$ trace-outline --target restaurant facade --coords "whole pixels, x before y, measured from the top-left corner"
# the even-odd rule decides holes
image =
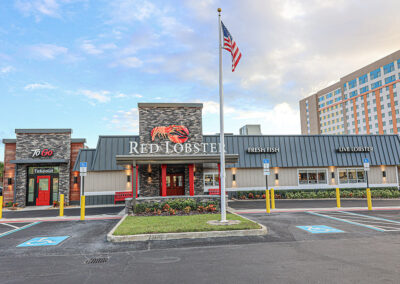
[[[79,200],[79,177],[80,162],[87,162],[88,170],[83,182],[87,204],[112,204],[118,194],[123,193],[134,198],[167,198],[176,196],[195,197],[218,193],[220,189],[219,160],[220,152],[219,135],[203,135],[202,116],[202,103],[138,103],[139,121],[139,135],[99,136],[96,149],[85,148],[82,140],[77,141],[64,134],[58,141],[65,146],[65,155],[57,156],[55,149],[52,158],[39,156],[34,158],[22,155],[20,139],[21,130],[16,130],[17,138],[15,143],[9,139],[2,140],[6,145],[6,168],[8,175],[14,172],[16,186],[7,188],[7,174],[4,181],[8,200],[13,198],[25,206],[42,204],[36,193],[36,187],[45,186],[42,175],[51,177],[49,183],[54,184],[54,179],[58,179],[58,191],[53,189],[49,201],[55,200],[60,192],[69,196],[70,201]],[[368,177],[370,187],[399,187],[400,140],[398,135],[225,135],[226,167],[226,186],[228,192],[256,190],[264,190],[266,186],[266,177],[263,173],[263,159],[270,159],[270,173],[268,177],[268,186],[278,190],[288,190],[293,189],[366,188],[367,178],[363,168],[364,159],[368,159],[370,166]],[[45,146],[47,142],[46,137],[34,136],[41,147],[53,150],[54,146]],[[10,153],[13,143],[17,145],[15,158],[11,159]],[[32,187],[34,193],[33,198],[36,202],[32,203]],[[70,148],[76,149],[73,155]]]

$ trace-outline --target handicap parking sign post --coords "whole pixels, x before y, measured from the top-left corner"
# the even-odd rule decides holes
[[[368,188],[369,188],[368,173],[368,172],[370,169],[370,165],[369,160],[368,158],[364,158],[363,161],[364,170],[366,175],[367,187]]]
[[[263,159],[263,164],[264,174],[266,177],[266,188],[268,191],[268,175],[270,175],[270,168],[269,170],[270,163],[269,159]]]
[[[54,246],[59,244],[68,238],[70,237],[68,236],[57,236],[55,237],[37,237],[20,244],[16,247],[27,247],[46,246]]]

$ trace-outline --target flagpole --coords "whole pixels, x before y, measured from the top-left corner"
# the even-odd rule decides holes
[[[226,222],[226,199],[225,190],[226,192],[225,185],[225,155],[224,132],[224,117],[223,106],[224,102],[223,93],[223,85],[222,80],[223,82],[222,69],[222,36],[221,13],[221,8],[218,8],[219,30],[219,85],[220,107],[220,172],[221,194],[220,198],[221,206],[221,222]]]

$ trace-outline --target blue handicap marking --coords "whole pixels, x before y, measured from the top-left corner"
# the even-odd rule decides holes
[[[62,242],[68,238],[70,237],[68,236],[58,236],[54,237],[37,237],[20,244],[16,247],[25,247],[44,246],[52,246],[60,244]]]
[[[269,164],[269,159],[264,159],[263,162],[263,164]]]
[[[323,233],[343,233],[344,231],[331,227],[323,225],[311,225],[307,226],[295,226],[306,231],[310,233],[316,234]]]
[[[364,158],[363,163],[369,163],[369,159],[368,158]]]

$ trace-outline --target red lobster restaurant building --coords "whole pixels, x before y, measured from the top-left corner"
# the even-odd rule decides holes
[[[139,135],[100,136],[95,150],[84,147],[85,139],[71,139],[71,129],[16,129],[16,139],[3,139],[5,146],[5,159],[4,192],[5,202],[17,202],[19,206],[34,205],[48,205],[59,199],[59,194],[64,193],[68,203],[78,202],[80,195],[80,162],[87,162],[87,175],[83,181],[86,204],[112,204],[131,196],[136,201],[188,196],[204,198],[219,193],[219,135],[203,135],[202,126],[202,103],[138,103]],[[254,132],[252,135],[238,135],[226,134],[226,186],[228,192],[255,190],[264,190],[266,185],[263,173],[263,159],[270,159],[270,173],[268,184],[278,190],[299,189],[366,188],[366,175],[363,169],[363,160],[368,159],[370,163],[369,180],[370,187],[399,187],[400,140],[398,135],[263,135]]]

